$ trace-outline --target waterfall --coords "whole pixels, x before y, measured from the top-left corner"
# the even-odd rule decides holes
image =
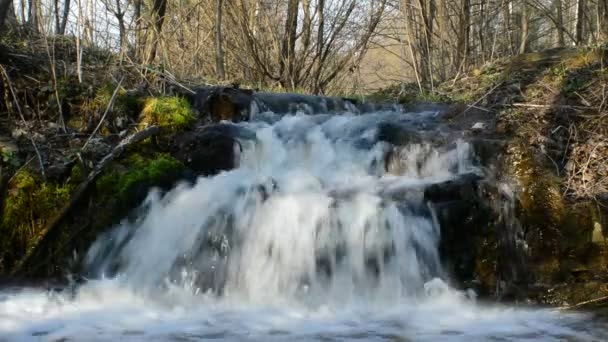
[[[153,189],[138,211],[139,217],[126,219],[98,238],[85,256],[87,282],[59,292],[35,288],[0,289],[0,340],[5,341],[199,341],[203,340],[238,341],[396,340],[507,341],[533,340],[607,340],[606,322],[591,319],[589,315],[552,309],[499,306],[476,303],[474,291],[450,287],[450,275],[442,269],[438,248],[441,241],[440,212],[425,198],[441,196],[441,187],[453,186],[458,179],[479,179],[470,144],[459,140],[438,144],[441,139],[416,140],[397,150],[380,138],[379,125],[397,121],[414,129],[426,125],[434,113],[378,113],[362,115],[281,115],[259,112],[256,121],[237,123],[240,134],[235,144],[237,168],[178,185],[167,193]],[[509,235],[504,237],[504,245],[513,245]],[[467,233],[465,224],[463,231],[453,232],[451,237]],[[511,210],[505,207],[503,217]]]
[[[145,202],[145,213],[135,222],[126,222],[96,242],[86,258],[94,276],[119,276],[126,283],[137,288],[158,289],[169,283],[173,286],[190,286],[195,293],[213,292],[218,295],[240,296],[252,302],[266,302],[274,300],[299,300],[308,304],[334,302],[347,303],[352,300],[376,300],[414,297],[423,290],[426,282],[442,275],[437,248],[440,232],[423,198],[399,201],[383,195],[393,186],[419,186],[453,178],[471,169],[468,144],[460,143],[444,151],[423,144],[401,152],[401,158],[411,165],[398,174],[387,174],[383,162],[387,149],[386,143],[378,142],[376,127],[369,121],[382,120],[383,116],[344,116],[318,117],[297,115],[284,117],[275,123],[242,124],[255,132],[256,139],[243,141],[239,167],[212,177],[201,177],[192,185],[182,185],[165,195],[153,191]]]

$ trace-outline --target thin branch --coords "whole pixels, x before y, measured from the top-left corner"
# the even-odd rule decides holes
[[[122,83],[124,79],[124,76],[119,82],[112,95],[108,103],[105,111],[103,115],[98,124],[85,143],[81,149],[82,152],[88,145],[93,136],[97,133],[104,121],[107,115],[112,108],[116,97],[120,89]]]

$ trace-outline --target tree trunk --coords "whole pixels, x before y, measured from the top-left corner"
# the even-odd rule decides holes
[[[0,0],[0,32],[4,27],[5,23],[8,16],[9,11],[12,6],[11,7],[12,3],[13,0]]]
[[[562,47],[565,46],[564,27],[563,15],[562,0],[556,0],[555,3],[556,8],[557,12],[557,23],[556,27],[558,36],[558,46]]]
[[[576,0],[576,23],[575,27],[576,35],[576,45],[584,45],[584,40],[585,10],[586,0]]]
[[[486,50],[486,41],[485,37],[484,32],[485,27],[484,20],[486,17],[485,15],[486,3],[487,0],[482,0],[480,4],[479,13],[480,19],[481,17],[480,23],[478,28],[479,48],[481,60],[482,64],[485,64],[486,60],[486,54],[485,56]]]
[[[512,54],[513,52],[513,40],[512,36],[511,17],[511,5],[512,5],[510,0],[505,0],[503,6],[503,11],[504,23],[506,44],[507,48],[507,53]]]
[[[217,77],[221,80],[225,79],[224,56],[223,48],[222,43],[222,14],[223,0],[216,0],[216,62],[216,67]]]
[[[28,3],[28,23],[27,23],[30,29],[33,33],[39,33],[38,14],[39,7],[38,0],[29,0]]]
[[[152,17],[154,21],[154,30],[153,39],[151,43],[151,47],[149,55],[148,54],[147,64],[152,64],[156,58],[159,40],[160,40],[162,32],[162,27],[164,22],[166,11],[167,4],[167,0],[154,0],[152,11]]]
[[[431,41],[433,34],[434,6],[433,0],[418,0],[418,5],[419,11],[422,21],[422,35],[420,38],[421,47],[420,51],[421,81],[425,86],[427,82],[433,78],[431,55],[432,46]]]
[[[437,6],[438,34],[440,41],[441,64],[447,67],[440,68],[442,76],[442,80],[446,78],[448,73],[448,64],[453,69],[455,69],[454,62],[452,57],[449,51],[450,40],[449,33],[449,22],[448,11],[446,5],[446,0],[438,0]]]
[[[604,43],[608,43],[608,0],[598,0],[599,4],[599,18],[598,22],[599,36],[599,40]]]
[[[457,48],[457,53],[458,69],[466,67],[469,50],[470,19],[470,0],[461,0],[460,4],[459,23],[458,41]]]
[[[63,35],[65,35],[65,33],[70,12],[71,1],[69,0],[65,0],[63,11],[63,13],[60,24],[58,32],[58,34]]]
[[[59,33],[60,25],[59,6],[59,0],[53,0],[53,7],[55,23],[55,33],[57,34]]]
[[[524,2],[526,1],[522,2],[521,17],[521,38],[519,50],[519,53],[522,54],[527,52],[527,43],[529,32],[528,14],[528,10],[526,2]]]
[[[145,53],[145,43],[144,36],[142,30],[142,18],[141,14],[143,2],[143,0],[133,0],[133,18],[135,29],[135,46],[132,51],[133,55],[140,61],[143,61]]]
[[[280,63],[280,70],[282,86],[287,89],[292,89],[296,87],[293,77],[293,72],[295,53],[295,45],[297,37],[297,32],[298,10],[299,0],[289,0],[288,3],[286,16],[285,29],[281,52]]]

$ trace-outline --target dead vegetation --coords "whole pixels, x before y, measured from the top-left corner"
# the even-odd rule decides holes
[[[608,49],[581,48],[577,49],[553,49],[538,53],[523,54],[514,59],[502,60],[486,65],[455,81],[445,83],[436,90],[451,101],[464,103],[469,105],[465,112],[473,110],[485,113],[496,113],[496,133],[515,137],[533,149],[547,165],[547,169],[561,179],[563,196],[574,201],[590,199],[606,206],[608,195]]]

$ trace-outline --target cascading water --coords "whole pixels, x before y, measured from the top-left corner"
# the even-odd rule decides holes
[[[92,246],[85,260],[92,279],[69,294],[25,290],[0,292],[0,340],[86,340],[235,340],[433,340],[440,339],[461,340],[592,339],[607,332],[599,329],[590,332],[584,315],[547,310],[484,307],[475,303],[474,293],[450,289],[437,255],[440,230],[430,207],[416,191],[398,200],[390,195],[394,189],[418,188],[477,171],[471,163],[470,145],[460,141],[445,148],[416,143],[399,152],[400,166],[395,174],[385,173],[388,144],[377,141],[377,124],[406,114],[382,113],[362,116],[286,116],[272,124],[261,122],[242,123],[239,127],[255,132],[255,139],[240,140],[239,167],[212,177],[201,177],[193,184],[181,184],[165,195],[153,190],[144,203],[139,219],[121,224],[103,236]],[[425,113],[411,114],[421,118]]]

